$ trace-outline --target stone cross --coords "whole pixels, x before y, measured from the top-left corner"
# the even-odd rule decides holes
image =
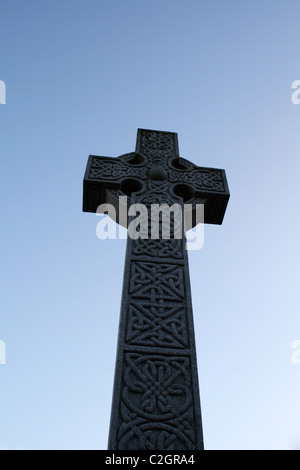
[[[169,239],[133,238],[128,237],[127,244],[113,397],[108,448],[112,450],[192,450],[203,449],[203,439],[193,319],[187,254],[184,238],[175,238],[171,231]],[[204,223],[221,224],[229,197],[228,187],[224,170],[199,167],[179,156],[177,133],[138,129],[135,152],[122,155],[116,158],[89,156],[84,182],[83,211],[95,212],[100,204],[109,203],[115,207],[118,222],[126,226],[118,211],[119,196],[127,196],[128,206],[138,203],[149,207],[153,204],[192,204],[193,209],[197,204],[204,204]],[[194,216],[192,225],[196,225],[194,208]]]

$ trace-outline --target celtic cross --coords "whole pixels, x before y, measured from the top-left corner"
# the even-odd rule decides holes
[[[170,239],[155,238],[128,238],[127,244],[114,387],[108,449],[115,450],[188,450],[203,449],[203,439],[191,297],[187,254],[184,237],[176,238],[171,228]],[[229,193],[224,170],[199,167],[179,156],[177,133],[138,129],[135,152],[122,155],[116,158],[89,156],[84,182],[83,211],[96,212],[99,205],[109,203],[115,207],[117,221],[126,227],[128,220],[121,220],[118,203],[120,196],[127,196],[128,207],[133,204],[144,204],[147,208],[154,204],[190,204],[193,212],[192,226],[196,225],[195,212],[196,204],[204,204],[204,223],[221,224],[223,219],[229,197]]]

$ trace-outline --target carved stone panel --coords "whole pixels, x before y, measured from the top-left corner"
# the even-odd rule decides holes
[[[189,357],[132,353],[126,353],[122,388],[121,409],[120,409],[122,421],[118,434],[119,445],[118,450],[136,449],[151,450],[190,450],[195,449],[196,445],[194,422],[194,410],[191,377],[191,365]]]

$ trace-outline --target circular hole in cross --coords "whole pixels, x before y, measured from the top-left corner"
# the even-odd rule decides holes
[[[171,165],[176,169],[183,170],[188,170],[188,168],[183,162],[180,158],[175,158],[171,161]]]
[[[143,163],[144,159],[139,155],[135,155],[131,157],[127,162],[128,164],[136,166],[137,165],[141,165],[139,164]]]
[[[187,184],[178,184],[174,186],[173,189],[174,194],[182,198],[184,202],[189,200],[190,199],[194,196],[194,191],[193,187]]]
[[[120,187],[121,191],[127,195],[128,196],[132,196],[130,195],[134,192],[137,192],[141,190],[143,186],[142,182],[141,182],[138,180],[130,178],[129,178],[122,181]]]

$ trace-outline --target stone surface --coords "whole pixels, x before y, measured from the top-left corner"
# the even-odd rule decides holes
[[[173,239],[128,239],[126,255],[113,398],[108,448],[114,450],[190,450],[203,449],[203,439],[192,308],[187,253],[184,239]],[[136,151],[116,158],[90,156],[85,174],[83,211],[95,212],[98,206],[106,202],[113,203],[118,211],[118,196],[128,195],[128,204],[143,203],[148,207],[152,204],[173,203],[205,204],[205,223],[221,224],[229,197],[229,193],[224,170],[199,167],[179,157],[176,133],[138,129]]]
[[[139,191],[151,199],[156,198],[155,192],[162,192],[159,202],[173,203],[182,200],[186,203],[192,204],[205,203],[205,223],[218,224],[222,223],[229,196],[229,192],[224,170],[198,167],[185,159],[179,157],[177,137],[176,133],[138,129],[136,151],[114,158],[108,157],[90,156],[88,162],[84,179],[83,211],[95,212],[98,206],[106,202],[110,202],[118,208],[118,195],[128,195],[128,205],[132,204],[131,195]]]

